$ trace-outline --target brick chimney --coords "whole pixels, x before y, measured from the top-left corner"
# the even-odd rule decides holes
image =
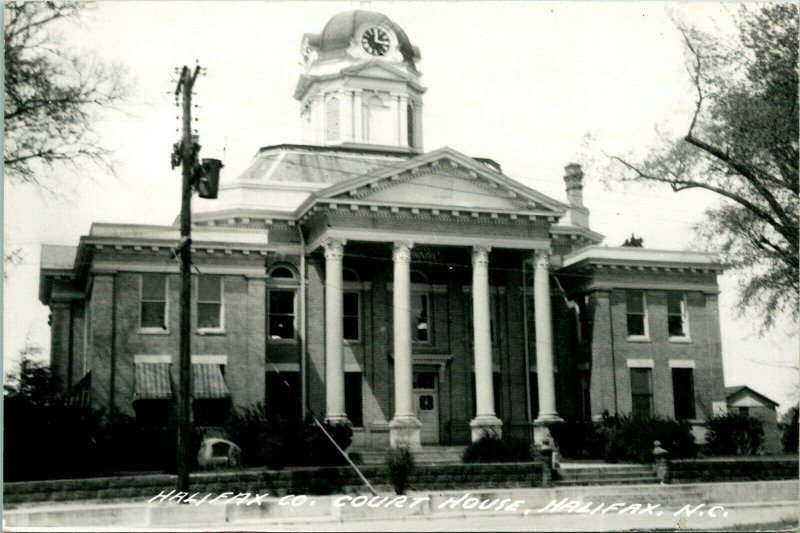
[[[583,187],[583,172],[580,165],[575,163],[570,163],[565,168],[564,180],[566,185],[566,191],[569,204],[573,207],[584,208],[582,191]]]

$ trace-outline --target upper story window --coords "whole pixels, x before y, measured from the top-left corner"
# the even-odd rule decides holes
[[[686,302],[686,297],[685,293],[679,292],[667,292],[667,302],[668,330],[670,338],[685,338],[689,336],[688,321],[688,316]]]
[[[340,139],[340,107],[339,98],[333,97],[326,102],[326,140],[331,141]]]
[[[212,329],[221,330],[223,327],[223,288],[224,284],[222,276],[218,275],[200,275],[198,279],[197,318],[197,325],[198,329]]]
[[[360,341],[361,323],[360,325],[361,307],[361,300],[359,291],[349,290],[345,290],[343,294],[343,336],[344,340],[353,341]],[[360,281],[358,276],[352,269],[343,269],[343,281],[346,283],[357,283]]]
[[[166,274],[154,273],[146,273],[141,275],[140,322],[141,329],[148,330],[167,330],[167,306],[168,302],[167,295],[167,278]]]
[[[431,338],[430,305],[430,292],[427,290],[420,290],[419,287],[423,286],[428,287],[428,281],[423,273],[416,271],[412,271],[410,275],[411,283],[416,285],[411,295],[412,333],[412,338],[413,342],[426,343],[430,342]]]
[[[268,299],[268,338],[272,340],[286,340],[295,338],[295,290],[270,289]]]
[[[629,337],[637,337],[644,338],[648,337],[647,315],[646,308],[646,299],[645,292],[641,290],[626,290],[626,309],[627,333]]]
[[[269,277],[275,279],[275,278],[282,279],[295,279],[295,275],[293,271],[287,267],[279,266],[272,269],[269,274]]]
[[[269,272],[267,303],[267,339],[272,340],[294,340],[296,336],[296,294],[297,276],[292,268],[286,265],[276,265]]]

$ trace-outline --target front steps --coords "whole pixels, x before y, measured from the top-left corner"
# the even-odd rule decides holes
[[[415,460],[415,464],[424,465],[461,464],[461,459],[466,446],[422,446],[421,450],[416,450],[412,452]],[[386,449],[352,449],[347,453],[356,465],[378,466],[385,465],[386,455],[389,449]]]
[[[554,479],[554,486],[599,485],[644,484],[660,483],[651,465],[573,465],[567,464],[560,467],[558,477]]]

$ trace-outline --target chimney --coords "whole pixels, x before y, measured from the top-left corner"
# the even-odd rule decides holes
[[[580,165],[575,163],[570,163],[565,168],[564,180],[566,184],[566,189],[568,201],[571,207],[583,207],[583,196],[582,194],[583,184],[582,184],[584,175]]]

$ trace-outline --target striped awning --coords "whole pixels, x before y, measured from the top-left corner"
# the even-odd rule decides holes
[[[173,395],[170,376],[170,363],[137,362],[135,365],[135,379],[134,400],[151,399],[171,399]]]
[[[229,398],[230,394],[221,371],[221,365],[204,363],[193,363],[192,368],[193,379],[192,386],[192,395],[194,399],[220,399]]]

